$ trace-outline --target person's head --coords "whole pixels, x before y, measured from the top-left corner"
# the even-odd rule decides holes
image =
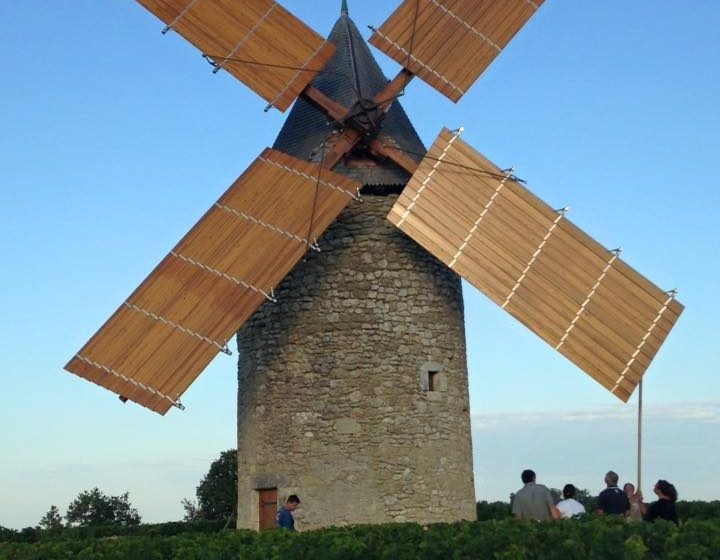
[[[298,496],[294,494],[293,494],[289,496],[288,497],[285,503],[285,508],[290,511],[294,511],[299,505],[300,504],[300,500]]]
[[[563,489],[562,494],[563,492],[563,498],[566,499],[574,499],[576,494],[576,489],[574,485],[572,484],[566,484]]]
[[[623,490],[625,494],[629,497],[633,496],[635,493],[635,488],[633,484],[631,483],[625,483],[623,487]]]
[[[674,486],[666,480],[660,479],[656,484],[654,488],[655,494],[661,499],[666,499],[672,502],[677,502],[677,492]]]
[[[619,478],[618,474],[615,472],[611,470],[606,473],[605,478],[604,480],[607,486],[617,486]]]
[[[525,469],[521,474],[521,478],[523,483],[527,484],[528,483],[535,482],[536,478],[536,475],[534,471],[529,469]]]

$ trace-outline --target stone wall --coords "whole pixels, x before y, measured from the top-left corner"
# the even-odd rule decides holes
[[[384,219],[397,196],[364,196],[362,203],[352,203],[320,240],[321,253],[311,252],[275,290],[279,303],[265,303],[239,333],[238,448],[239,479],[238,528],[258,528],[258,489],[277,487],[279,501],[296,492],[303,502],[294,515],[300,530],[332,525],[402,521],[433,522],[475,518],[462,294],[459,278]]]

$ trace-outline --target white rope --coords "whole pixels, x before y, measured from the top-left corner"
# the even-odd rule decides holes
[[[226,345],[222,345],[212,340],[205,336],[180,325],[152,312],[125,301],[124,305],[131,309],[169,326],[178,330],[190,336],[192,336],[216,347],[225,354],[232,355]]]
[[[470,230],[461,246],[459,248],[449,265],[450,269],[453,267],[472,237],[497,197],[504,186],[508,178],[512,176],[513,169],[506,170],[506,174],[496,188],[494,192],[484,207],[481,213]]]
[[[499,52],[503,49],[500,47],[485,35],[453,12],[449,9],[441,4],[436,0],[427,0],[450,16],[490,45]]]
[[[171,251],[169,254],[177,258],[223,278],[229,281],[245,288],[261,294],[270,301],[277,302],[273,295],[268,293],[244,281],[229,275],[226,273],[213,268],[184,255]]]
[[[163,398],[171,402],[173,406],[184,410],[184,406],[179,401],[172,398],[153,388],[127,376],[113,369],[78,354],[75,356],[81,361],[104,371],[121,379],[125,382],[129,383],[141,389]]]
[[[411,202],[406,209],[397,225],[400,227],[408,215],[423,191],[428,185],[431,178],[438,168],[447,154],[450,147],[455,140],[459,137],[463,130],[461,126],[447,144],[440,155],[436,160],[430,171],[425,178],[417,192],[411,200]]]
[[[301,171],[270,159],[262,157],[258,157],[259,160],[269,164],[273,165],[293,174],[300,176],[312,182],[314,187],[318,183],[328,188],[336,190],[345,194],[356,201],[361,199],[351,192],[340,187],[323,180],[318,181],[317,177],[313,177]]]
[[[239,211],[231,207],[216,202],[215,206],[237,217],[251,222],[269,229],[282,235],[297,241],[307,246],[316,251],[320,251],[319,246],[315,243],[309,243],[306,239],[302,238],[297,235],[287,231],[249,215]]]
[[[505,308],[512,298],[526,276],[529,270],[541,252],[544,246],[561,219],[565,216],[569,208],[566,207],[562,209],[554,221],[535,252],[533,254],[530,260],[521,274],[521,275],[507,297],[501,308]]]
[[[609,270],[613,263],[619,256],[623,249],[619,248],[612,251],[613,254],[605,266],[597,280],[591,289],[585,300],[578,311],[555,348],[557,350],[562,346],[572,330],[574,329],[576,323],[584,312],[587,305],[596,292],[597,289]]]
[[[191,0],[174,19],[162,30],[162,34],[166,34],[181,18],[185,16],[185,15],[192,7],[198,0]]]
[[[222,60],[220,63],[216,63],[215,69],[213,69],[213,73],[217,73],[222,68],[223,64],[233,57],[250,36],[254,34],[254,33],[265,20],[278,4],[275,1],[263,15],[253,26],[240,40],[226,56]]]
[[[464,90],[439,73],[434,69],[423,62],[409,52],[397,43],[382,33],[377,29],[372,29],[375,33],[400,51],[407,57],[413,60],[436,76],[455,90],[457,90],[462,95],[466,94]]]
[[[624,369],[618,378],[611,392],[615,392],[627,374],[634,361],[654,329],[670,303],[675,297],[677,294],[677,290],[672,290],[668,298],[665,302],[655,318],[628,361]]]

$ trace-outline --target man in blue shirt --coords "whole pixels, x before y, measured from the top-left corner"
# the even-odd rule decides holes
[[[278,511],[276,517],[276,523],[277,527],[286,529],[291,531],[295,531],[294,524],[294,519],[292,513],[300,505],[300,500],[297,495],[293,494],[287,498],[285,503]]]

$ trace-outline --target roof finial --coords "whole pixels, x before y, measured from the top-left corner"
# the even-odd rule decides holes
[[[348,11],[347,0],[342,0],[341,7],[341,16],[346,16],[348,15]]]

